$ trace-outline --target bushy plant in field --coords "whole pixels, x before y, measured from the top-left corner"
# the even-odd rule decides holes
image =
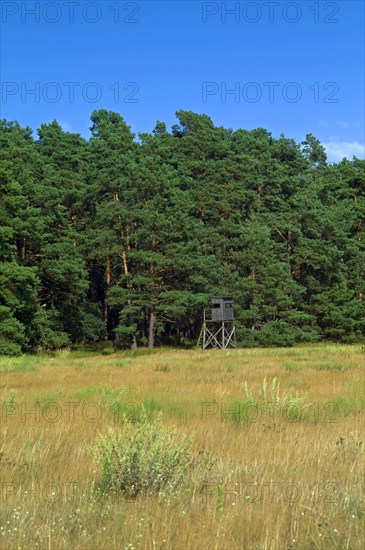
[[[280,389],[280,383],[276,377],[273,378],[270,385],[267,383],[266,376],[262,383],[259,393],[259,397],[255,398],[252,392],[248,387],[247,382],[245,382],[245,390],[246,396],[249,401],[258,402],[261,404],[271,404],[280,407],[286,407],[303,405],[307,399],[307,395],[301,395],[301,397],[297,391],[294,395],[292,388],[286,392]]]
[[[181,483],[192,463],[192,459],[189,454],[192,442],[184,434],[178,435],[176,428],[168,430],[162,427],[162,417],[161,412],[153,422],[149,421],[144,407],[137,425],[124,416],[124,430],[110,428],[105,435],[100,435],[93,453],[96,460],[102,471],[102,483],[104,490],[110,489],[122,492],[127,498],[136,498],[141,492],[151,491],[164,494],[168,493]]]

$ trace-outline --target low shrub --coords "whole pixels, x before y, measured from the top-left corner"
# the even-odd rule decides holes
[[[162,427],[162,417],[161,412],[153,422],[148,421],[147,411],[143,408],[137,425],[124,415],[124,430],[110,428],[105,435],[99,435],[96,446],[92,451],[96,460],[102,471],[102,487],[104,491],[111,490],[122,493],[129,498],[135,498],[141,493],[150,491],[165,494],[169,493],[181,483],[193,463],[189,453],[191,446],[191,441],[184,434],[178,435],[176,428],[168,430]]]

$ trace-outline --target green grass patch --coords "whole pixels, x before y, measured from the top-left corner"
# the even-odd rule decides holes
[[[325,370],[343,372],[347,371],[352,369],[359,368],[359,364],[348,362],[350,363],[334,363],[321,362],[317,363],[314,363],[312,366],[313,369],[317,371]]]
[[[139,420],[136,410],[137,408],[135,404],[131,402],[129,403],[127,399],[128,390],[125,388],[111,388],[107,386],[101,385],[99,386],[88,386],[77,390],[71,394],[72,398],[85,401],[92,401],[98,403],[101,409],[109,414],[117,421],[123,418],[124,414],[133,421]]]
[[[364,410],[365,406],[365,396],[361,396],[345,397],[339,396],[333,399],[327,403],[333,404],[334,409],[338,414],[340,416],[348,416],[352,414],[356,414]]]
[[[102,385],[97,386],[89,386],[81,388],[72,393],[71,396],[75,398],[84,400],[91,399],[98,397],[103,401],[106,401],[116,397],[121,398],[126,396],[127,390],[124,388],[112,388],[108,386]]]
[[[38,360],[32,356],[26,355],[21,356],[12,358],[10,357],[0,357],[0,373],[4,374],[7,373],[18,373],[34,371],[38,370],[38,366],[39,360]]]
[[[284,367],[286,371],[291,372],[296,372],[305,368],[303,365],[300,365],[296,363],[286,363],[282,366]]]
[[[113,359],[108,362],[108,365],[111,366],[118,368],[123,368],[129,366],[132,362],[133,361],[132,358],[124,357],[118,357],[114,359]]]
[[[169,364],[165,363],[157,363],[154,367],[154,371],[158,372],[162,372],[167,373],[173,371],[171,370],[175,370]]]
[[[98,396],[104,391],[102,390],[107,390],[111,389],[104,386],[86,386],[88,387],[81,388],[75,391],[71,394],[71,397],[78,399],[85,400],[92,399],[96,396]]]
[[[128,350],[121,350],[123,351],[118,350],[118,355],[124,357],[139,357],[143,356],[160,354],[165,351],[169,351],[164,348],[163,349],[159,348],[136,348],[138,349]]]
[[[44,394],[37,398],[37,402],[42,405],[49,403],[54,403],[62,399],[67,395],[65,391],[57,388]]]
[[[99,355],[110,355],[115,353],[111,342],[99,342],[101,343],[80,344],[71,348],[71,355],[76,358],[78,357],[82,358],[83,357],[87,357]]]
[[[200,409],[198,405],[183,400],[163,399],[159,400],[153,397],[147,397],[140,402],[120,399],[109,400],[107,405],[109,410],[113,415],[116,420],[121,420],[125,414],[131,421],[139,422],[141,418],[142,410],[144,410],[149,420],[153,420],[162,411],[165,418],[183,421],[195,417],[199,417]]]

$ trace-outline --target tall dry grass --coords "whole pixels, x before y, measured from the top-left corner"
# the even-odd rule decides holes
[[[312,549],[356,549],[364,547],[364,479],[365,451],[364,418],[364,350],[359,346],[318,345],[284,349],[205,351],[160,350],[152,354],[126,352],[107,355],[93,355],[65,352],[50,356],[1,359],[1,481],[0,544],[3,549],[82,549],[86,548],[129,549]],[[130,500],[118,494],[100,494],[97,489],[101,474],[91,452],[99,433],[105,434],[109,426],[123,430],[123,414],[138,423],[142,403],[152,421],[161,410],[165,427],[177,426],[179,431],[193,437],[193,464],[184,483],[169,496],[147,493]],[[274,402],[274,396],[304,397],[300,402]],[[266,383],[266,401],[262,399],[264,379]],[[273,378],[276,394],[270,394]]]

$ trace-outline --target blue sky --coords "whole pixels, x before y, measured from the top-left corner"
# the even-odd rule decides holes
[[[89,136],[90,116],[94,109],[104,108],[120,112],[135,133],[152,131],[158,118],[170,127],[176,123],[175,111],[181,109],[208,114],[216,124],[235,129],[264,127],[277,137],[282,133],[301,142],[307,133],[313,133],[326,147],[330,161],[339,161],[343,156],[364,158],[364,3],[360,1],[313,1],[282,2],[278,0],[230,2],[170,1],[64,1],[2,1],[1,8],[2,27],[1,50],[1,117],[37,129],[41,123],[57,119],[65,130]]]

